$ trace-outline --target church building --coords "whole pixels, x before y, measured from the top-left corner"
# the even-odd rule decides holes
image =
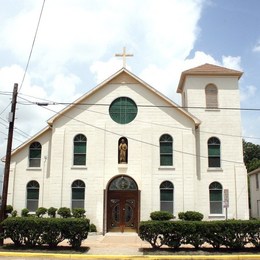
[[[72,103],[47,121],[47,127],[13,151],[12,154],[7,203],[20,213],[23,208],[28,208],[32,214],[39,207],[52,207],[85,208],[87,218],[97,226],[97,230],[104,233],[115,231],[125,232],[137,231],[140,221],[150,219],[150,212],[162,210],[171,212],[178,219],[178,212],[197,211],[204,215],[204,220],[249,219],[248,203],[247,173],[243,161],[243,152],[242,148],[239,81],[242,72],[210,64],[205,64],[182,72],[177,89],[182,98],[182,105],[177,104],[128,70],[124,67],[106,80]]]

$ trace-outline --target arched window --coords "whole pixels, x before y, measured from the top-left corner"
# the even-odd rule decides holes
[[[208,84],[210,85],[207,85],[205,89],[206,103],[206,108],[218,108],[218,90],[216,86],[212,84]]]
[[[173,164],[173,140],[171,136],[167,134],[165,134],[160,137],[160,165],[163,166],[172,166]]]
[[[222,195],[222,185],[218,182],[214,182],[210,184],[209,188],[210,206],[210,214],[221,214],[223,213],[223,209],[222,200],[223,202]]]
[[[84,134],[79,134],[75,136],[74,141],[74,152],[73,165],[86,165],[86,152],[87,140]]]
[[[29,150],[29,167],[40,167],[41,165],[41,153],[42,147],[40,143],[38,142],[34,142],[30,145]]]
[[[27,185],[27,203],[26,207],[30,212],[34,212],[38,209],[39,197],[39,183],[36,181],[30,181]]]
[[[77,208],[83,208],[84,210],[85,198],[85,183],[83,181],[79,180],[75,180],[72,184],[71,188],[72,190],[72,209]]]
[[[161,183],[160,188],[160,210],[163,211],[167,211],[173,214],[174,202],[174,188],[173,184],[169,181],[165,181]]]
[[[128,142],[127,138],[123,137],[121,137],[118,142],[118,163],[121,164],[126,164],[128,161]]]
[[[211,137],[208,141],[208,167],[221,167],[221,163],[220,148],[220,141],[219,139],[215,137]]]

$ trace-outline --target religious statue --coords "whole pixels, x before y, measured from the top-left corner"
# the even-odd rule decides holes
[[[127,163],[127,146],[126,142],[124,138],[122,138],[119,145],[119,163]]]

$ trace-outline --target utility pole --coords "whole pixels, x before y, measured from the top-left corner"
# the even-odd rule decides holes
[[[0,223],[5,219],[6,215],[5,213],[6,209],[7,200],[8,190],[9,175],[11,158],[12,144],[13,136],[14,124],[16,107],[17,99],[18,88],[18,84],[16,82],[14,85],[13,91],[12,102],[11,111],[9,115],[9,130],[8,134],[7,147],[5,161],[4,178],[3,182],[2,197],[2,203],[0,211]],[[0,237],[0,246],[3,246],[3,238]],[[3,228],[1,224],[0,226],[0,234],[4,233],[3,232]]]

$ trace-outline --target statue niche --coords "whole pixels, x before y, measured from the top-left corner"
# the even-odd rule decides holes
[[[128,143],[127,138],[123,137],[121,137],[118,142],[118,163],[121,164],[127,164],[128,162]]]

